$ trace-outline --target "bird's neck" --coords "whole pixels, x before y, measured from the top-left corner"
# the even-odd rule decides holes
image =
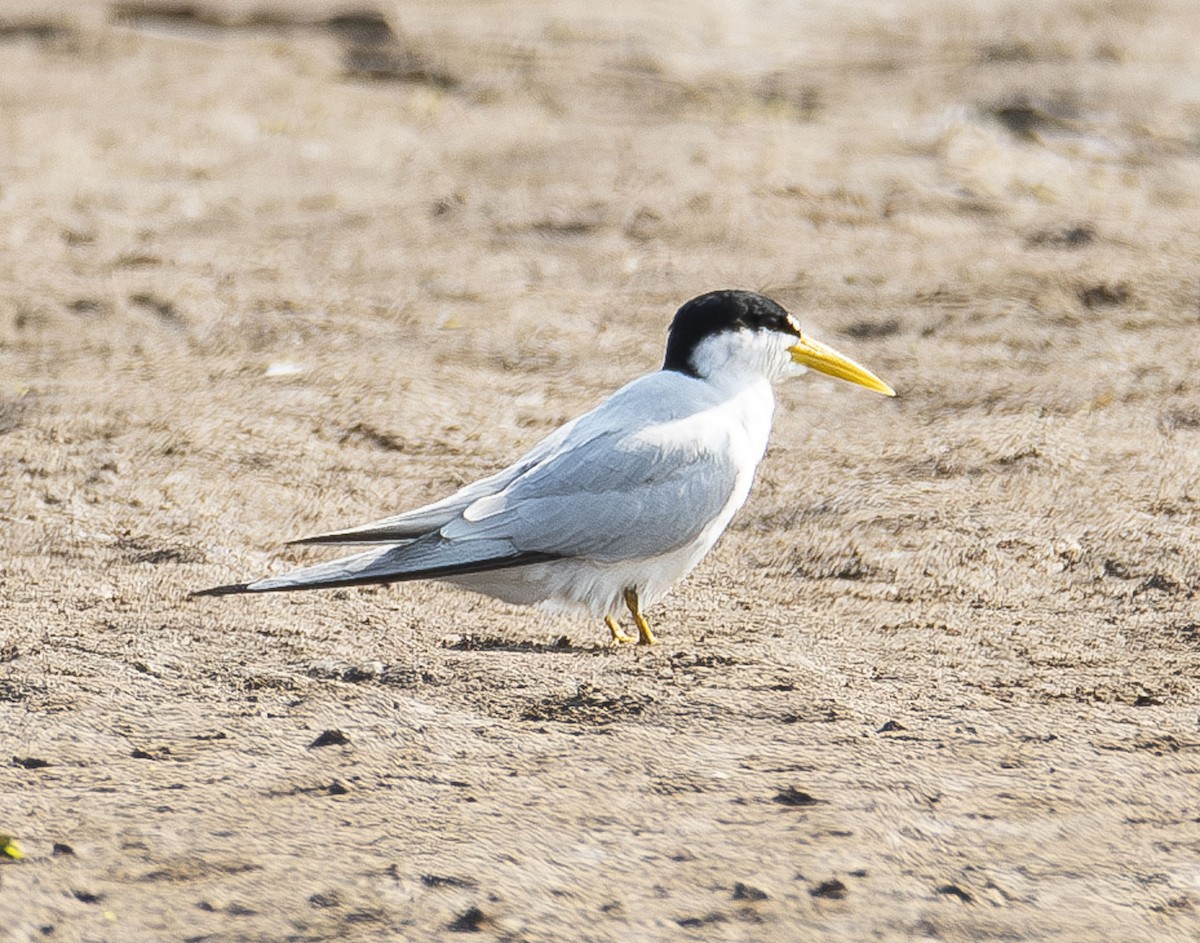
[[[717,371],[702,378],[704,382],[723,400],[739,399],[746,398],[766,401],[773,406],[774,398],[771,381],[758,370],[732,368]]]

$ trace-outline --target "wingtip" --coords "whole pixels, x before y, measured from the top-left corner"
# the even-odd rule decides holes
[[[288,541],[285,546],[308,545],[346,545],[376,543],[401,543],[415,539],[415,535],[393,534],[367,528],[358,528],[345,531],[338,531],[309,536]]]
[[[254,592],[250,588],[251,583],[238,583],[236,584],[229,584],[191,592],[188,594],[188,598],[192,598],[210,596],[219,596]]]

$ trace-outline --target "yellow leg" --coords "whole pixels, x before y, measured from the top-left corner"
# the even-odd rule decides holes
[[[624,599],[638,629],[639,637],[639,644],[646,645],[653,645],[658,642],[651,630],[650,625],[641,611],[636,590],[629,588],[624,591]]]
[[[617,643],[631,643],[635,641],[635,637],[622,633],[616,620],[611,615],[605,617],[605,621],[612,635],[612,640]]]

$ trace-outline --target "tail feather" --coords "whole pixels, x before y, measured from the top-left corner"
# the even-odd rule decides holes
[[[486,540],[463,542],[448,541],[435,533],[410,543],[371,550],[256,581],[225,585],[194,592],[190,596],[211,596],[344,587],[422,579],[441,579],[473,573],[516,567],[554,559],[556,555],[537,552],[519,552],[504,540]]]

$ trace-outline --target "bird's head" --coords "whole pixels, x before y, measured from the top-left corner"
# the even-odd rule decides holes
[[[671,324],[663,368],[706,380],[727,373],[754,373],[774,379],[809,368],[890,396],[896,395],[891,387],[868,370],[829,347],[803,334],[796,319],[779,304],[760,294],[739,290],[722,290],[703,294],[687,302],[678,310]]]

